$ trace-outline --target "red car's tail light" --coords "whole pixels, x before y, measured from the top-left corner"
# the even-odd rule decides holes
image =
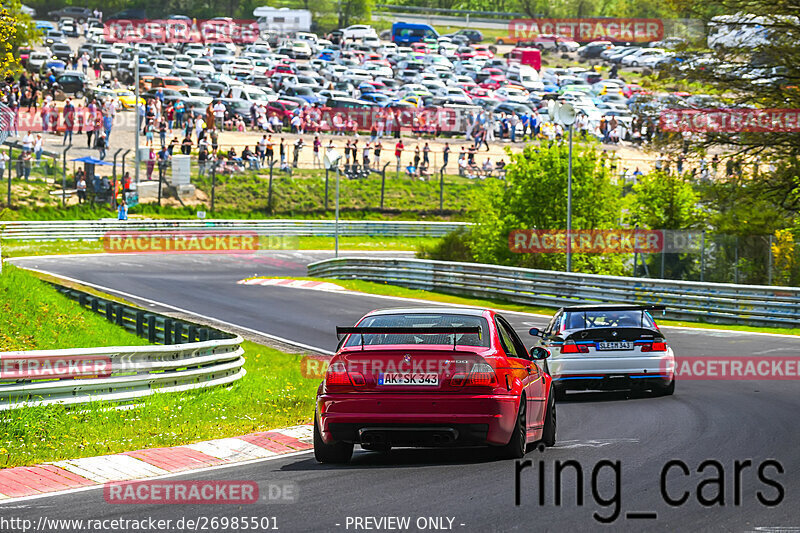
[[[354,386],[364,386],[366,383],[365,379],[362,373],[353,371],[348,373],[350,380]]]
[[[667,344],[664,342],[654,342],[651,344],[646,344],[642,345],[641,352],[663,352],[667,351]]]
[[[467,381],[467,384],[471,386],[488,386],[497,385],[497,378],[493,368],[488,363],[477,363],[474,364]]]
[[[353,371],[348,372],[344,364],[340,362],[338,362],[329,366],[327,371],[325,380],[326,386],[354,386],[358,387],[366,385],[366,381],[362,373]]]
[[[352,385],[344,364],[340,362],[338,362],[329,366],[326,375],[325,381],[327,386],[345,386]]]
[[[562,345],[561,350],[561,354],[582,353],[589,353],[589,347],[586,345],[581,344],[581,345],[576,344],[573,340],[568,340]]]

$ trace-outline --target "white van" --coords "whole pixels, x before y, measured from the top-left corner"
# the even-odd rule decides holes
[[[520,65],[518,75],[519,84],[527,90],[530,91],[544,91],[544,85],[540,78],[538,71],[529,65]]]
[[[278,95],[269,95],[259,88],[254,86],[244,85],[239,86],[235,86],[231,88],[231,97],[245,100],[249,102],[254,102],[259,105],[269,105],[269,103],[278,99]]]

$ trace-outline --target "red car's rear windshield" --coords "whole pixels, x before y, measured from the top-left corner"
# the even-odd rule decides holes
[[[358,327],[452,327],[477,326],[481,328],[481,334],[457,334],[456,344],[466,346],[490,347],[488,324],[485,318],[478,316],[454,314],[418,314],[396,314],[378,315],[367,317],[360,323]],[[365,346],[407,344],[434,345],[453,345],[453,334],[366,334],[363,342]],[[361,346],[361,336],[353,334],[346,342],[345,347]]]

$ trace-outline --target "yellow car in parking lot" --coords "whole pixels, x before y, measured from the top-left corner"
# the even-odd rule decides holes
[[[136,98],[134,92],[129,89],[116,89],[112,92],[114,92],[123,109],[130,109],[135,107]],[[140,96],[139,101],[140,105],[144,105],[145,101]]]

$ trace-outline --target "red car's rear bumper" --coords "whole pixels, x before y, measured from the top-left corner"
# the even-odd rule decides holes
[[[353,393],[321,394],[317,399],[318,422],[322,438],[325,442],[340,441],[361,443],[360,435],[365,431],[383,432],[390,439],[398,439],[401,444],[437,444],[439,440],[434,441],[435,434],[445,433],[457,437],[454,442],[446,442],[442,444],[465,445],[487,444],[504,445],[510,440],[519,406],[517,397],[509,395],[418,394]]]

